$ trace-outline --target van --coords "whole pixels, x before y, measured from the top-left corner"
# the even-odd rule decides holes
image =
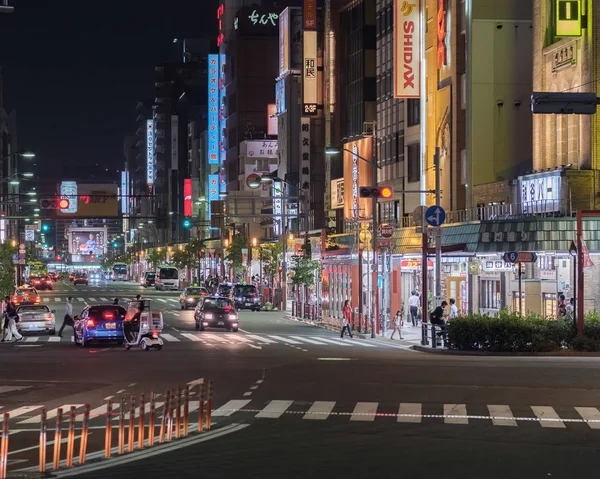
[[[164,266],[159,268],[158,273],[155,277],[155,290],[179,290],[180,286],[179,273],[177,268],[168,266]]]

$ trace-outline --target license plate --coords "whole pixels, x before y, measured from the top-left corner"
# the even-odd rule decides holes
[[[114,323],[106,323],[105,326],[106,329],[112,329],[112,330],[116,329],[116,324]]]
[[[252,306],[252,303],[248,302],[246,302],[245,305],[248,306]]]
[[[29,329],[38,329],[38,326],[34,324],[30,324],[29,327]]]
[[[218,326],[223,326],[224,324],[221,320],[219,323],[218,321]]]

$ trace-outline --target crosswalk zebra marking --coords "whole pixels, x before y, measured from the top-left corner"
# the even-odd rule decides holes
[[[487,408],[492,420],[492,423],[496,426],[510,426],[514,427],[518,425],[517,424],[510,407],[507,405],[488,405]]]
[[[87,299],[91,302],[95,302],[97,301],[96,298],[91,298],[91,297]]]
[[[324,341],[327,343],[333,344],[344,347],[351,347],[353,344],[353,342],[345,342],[347,341],[341,339],[333,340],[327,338],[315,337],[311,337],[314,339],[321,340],[319,341]]]
[[[170,342],[180,342],[180,339],[179,339],[172,335],[167,333],[162,333],[161,332],[160,337]]]
[[[444,422],[448,424],[468,424],[469,422],[467,415],[466,406],[465,404],[444,404]]]
[[[47,420],[54,419],[58,413],[58,409],[62,409],[63,413],[63,419],[66,420],[68,419],[68,415],[71,407],[75,407],[76,410],[84,406],[84,404],[67,404],[58,407],[47,412]],[[40,423],[41,419],[41,415],[36,415],[36,416],[28,418],[17,423],[18,424],[33,424]]]
[[[29,336],[25,337],[25,342],[37,342],[39,340],[39,336]]]
[[[350,417],[350,421],[354,421],[367,422],[374,421],[377,411],[378,406],[379,402],[357,402],[355,407]]]
[[[217,334],[213,333],[203,333],[202,336],[203,336],[214,341],[216,341],[227,344],[231,344],[231,342]]]
[[[20,407],[11,411],[8,411],[8,415],[9,413],[11,419],[27,414],[37,409],[39,409],[43,408],[43,405],[29,405],[21,407]]]
[[[290,336],[290,338],[296,339],[310,344],[321,345],[326,345],[326,343],[314,340],[306,337],[296,336]]]
[[[286,343],[297,345],[302,343],[298,341],[280,336],[274,335],[269,335],[269,337],[283,342]]]
[[[250,400],[230,400],[225,404],[212,412],[212,417],[226,417],[230,416],[234,413],[242,409],[252,401]]]
[[[314,401],[309,410],[304,414],[303,419],[312,420],[326,420],[329,416],[335,406],[336,402],[334,401]]]
[[[61,340],[61,338],[57,336],[49,336],[48,341],[51,342],[60,342]]]
[[[400,403],[397,418],[397,422],[408,423],[421,423],[422,419],[422,403]]]
[[[84,298],[79,297],[76,299],[80,302],[85,302]]]
[[[545,406],[531,406],[531,410],[532,410],[536,417],[540,419],[540,426],[547,428],[566,428],[566,426],[560,418],[553,407]]]
[[[277,344],[277,342],[272,340],[271,339],[262,337],[257,335],[247,334],[246,336],[257,341],[267,344]]]
[[[592,429],[600,429],[600,412],[597,408],[591,407],[575,407],[575,409],[582,418],[587,422],[588,426]]]
[[[55,298],[55,302],[61,302],[61,298]]]
[[[100,301],[105,302],[107,302],[110,301],[106,298],[100,298],[99,297]]]
[[[47,297],[44,297],[43,300],[44,303],[50,302],[51,298]]]
[[[197,342],[201,342],[206,343],[206,341],[201,338],[197,335],[189,333],[181,333],[182,335],[183,336],[193,341]]]
[[[255,417],[258,418],[269,418],[276,419],[280,417],[284,414],[287,409],[294,403],[290,400],[272,400],[269,404],[262,409]]]

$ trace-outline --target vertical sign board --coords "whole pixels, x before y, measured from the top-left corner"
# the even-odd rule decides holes
[[[278,123],[277,110],[277,106],[274,102],[273,104],[267,104],[267,135],[272,136],[278,136]]]
[[[129,171],[125,170],[121,172],[121,213],[125,215],[129,213]]]
[[[218,111],[219,87],[219,55],[215,54],[209,54],[208,57],[208,165],[219,165],[219,115]]]
[[[155,164],[154,153],[155,149],[154,142],[154,120],[147,120],[147,185],[151,186],[154,185],[155,173]]]
[[[394,43],[395,47],[394,56],[394,98],[419,98],[420,94],[420,40],[421,32],[420,21],[422,0],[395,0],[394,9],[395,20],[394,25]]]
[[[225,54],[219,54],[219,104],[220,108],[219,113],[219,126],[220,142],[219,140],[220,157],[219,161],[222,168],[220,179],[220,192],[226,192],[227,188],[227,182],[226,177],[223,171],[224,164],[226,160],[226,116],[225,105],[226,89],[225,78],[226,56]]]
[[[184,206],[184,217],[191,217],[193,213],[192,210],[192,178],[185,178],[183,187],[184,201],[183,208]]]
[[[290,8],[285,8],[279,17],[279,75],[282,75],[290,69],[290,32],[289,28]]]
[[[577,36],[581,36],[582,32],[582,23],[581,0],[556,0],[556,15],[555,26],[556,36],[560,37]]]
[[[65,209],[60,209],[61,213],[68,213],[70,214],[77,213],[78,209],[78,189],[76,181],[62,181],[60,188],[60,193],[61,199],[69,199],[69,207]]]
[[[303,74],[303,115],[317,115],[318,94],[317,89],[317,31],[303,31],[304,47]]]
[[[303,21],[304,19],[304,30],[310,30],[317,31],[317,0],[304,0]]]
[[[310,117],[301,117],[300,140],[300,193],[306,197],[304,198],[310,198],[310,188],[311,176],[310,172],[311,162],[311,121]],[[303,211],[304,215],[308,215],[308,211]]]
[[[210,206],[212,201],[216,201],[219,200],[219,174],[209,174],[208,177],[208,197],[209,219],[211,215],[211,208]]]
[[[281,181],[276,180],[272,182],[273,210],[273,232],[274,236],[280,236],[282,233],[282,225],[283,203],[282,197],[283,195],[283,185]]]
[[[178,129],[179,129],[178,115],[172,115],[171,118],[171,169],[178,170],[178,165],[179,159],[178,155],[179,141]]]

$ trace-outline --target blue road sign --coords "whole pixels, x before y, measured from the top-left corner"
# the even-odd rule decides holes
[[[378,275],[378,289],[382,289],[383,285],[383,282],[382,275]]]
[[[426,211],[425,219],[427,223],[431,226],[437,227],[442,225],[445,221],[446,213],[444,209],[438,206],[430,206]]]
[[[505,262],[514,264],[517,263],[532,263],[536,262],[537,257],[536,253],[530,252],[506,252],[503,257]]]

